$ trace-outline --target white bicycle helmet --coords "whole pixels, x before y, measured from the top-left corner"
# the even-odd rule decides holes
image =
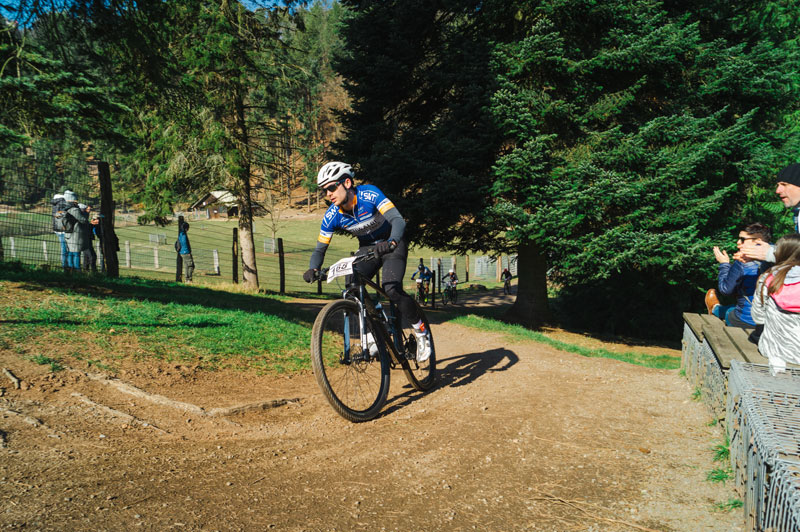
[[[448,273],[450,273],[450,274],[454,273],[454,270],[452,269],[450,269]]]
[[[341,162],[334,161],[327,163],[318,171],[317,182],[318,187],[323,187],[328,184],[341,180],[347,177],[352,179],[354,175],[351,165]]]

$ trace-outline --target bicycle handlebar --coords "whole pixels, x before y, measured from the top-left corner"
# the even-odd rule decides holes
[[[365,260],[368,260],[376,257],[375,250],[374,246],[365,253],[360,255],[355,255],[353,262],[354,265]],[[324,281],[327,280],[327,274],[330,268],[321,268],[317,273],[315,280],[320,280]]]

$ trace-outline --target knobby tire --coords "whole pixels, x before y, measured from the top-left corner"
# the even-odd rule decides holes
[[[386,401],[390,385],[390,361],[385,346],[379,345],[379,354],[375,357],[368,356],[360,345],[359,308],[356,302],[347,300],[337,300],[326,305],[318,315],[312,330],[311,361],[316,380],[328,402],[339,415],[352,422],[361,422],[370,420],[378,416]],[[348,324],[349,338],[349,359],[345,357],[344,323]],[[375,326],[368,317],[365,324],[368,331],[375,331]],[[372,333],[377,342],[381,342],[379,334]]]

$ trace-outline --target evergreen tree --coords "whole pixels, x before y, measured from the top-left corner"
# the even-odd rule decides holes
[[[707,8],[648,2],[557,0],[542,2],[445,2],[421,3],[352,2],[353,16],[345,33],[352,56],[340,67],[355,95],[353,113],[346,118],[351,137],[339,146],[343,154],[370,170],[369,178],[394,190],[420,242],[438,244],[449,239],[453,250],[519,251],[519,296],[509,316],[534,326],[547,319],[547,270],[553,281],[579,294],[589,317],[610,332],[639,318],[651,326],[660,310],[677,319],[691,287],[707,284],[711,267],[709,249],[742,225],[742,212],[753,187],[780,166],[786,114],[797,108],[797,46],[787,36],[753,24],[761,6],[733,7],[717,2]],[[410,19],[421,21],[413,30],[407,30]]]

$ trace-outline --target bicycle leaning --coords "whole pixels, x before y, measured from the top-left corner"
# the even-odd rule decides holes
[[[429,323],[420,307],[418,311],[430,336],[431,357],[422,363],[416,361],[417,341],[411,325],[377,284],[354,270],[353,265],[374,257],[374,250],[365,254],[340,260],[330,267],[319,272],[320,277],[330,282],[337,277],[350,276],[350,281],[342,294],[342,298],[326,305],[317,316],[312,329],[311,352],[312,367],[318,384],[329,403],[338,414],[352,422],[361,422],[376,418],[385,404],[390,386],[390,373],[392,369],[402,369],[410,384],[418,391],[429,391],[435,384],[435,349]],[[366,287],[374,289],[379,298],[374,302]],[[383,306],[380,301],[381,296],[389,306]]]

